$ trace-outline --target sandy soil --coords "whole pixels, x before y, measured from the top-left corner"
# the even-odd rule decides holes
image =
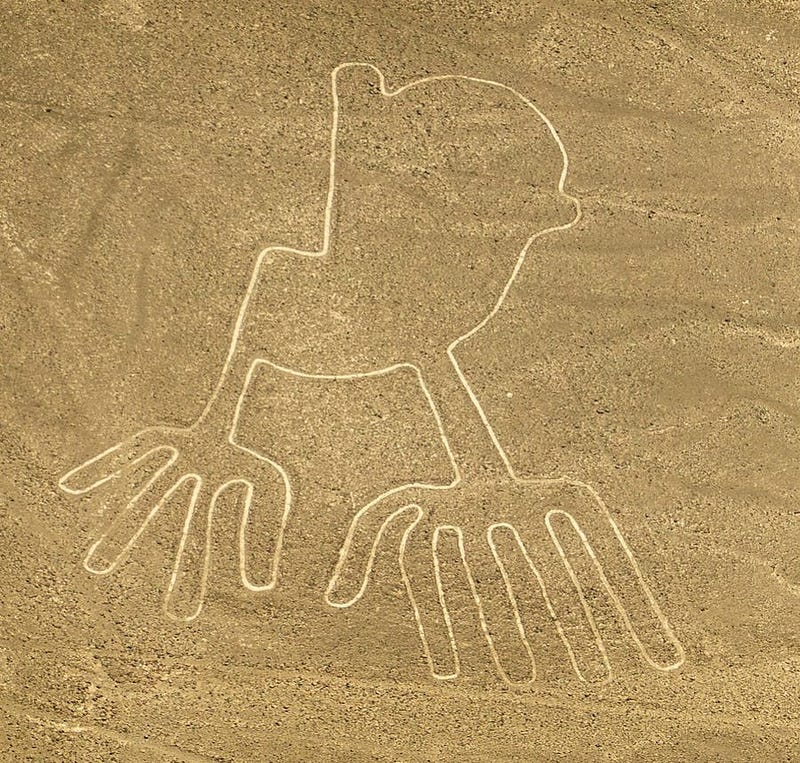
[[[0,8],[0,323],[3,327],[0,495],[0,758],[11,761],[790,761],[800,759],[800,458],[800,268],[797,263],[800,148],[800,7],[796,2],[599,4],[589,2],[171,3],[125,0],[76,4],[6,0]],[[192,481],[186,481],[128,549],[145,511],[123,509],[164,451],[92,491],[90,478],[58,484],[69,470],[146,427],[160,427],[153,442],[181,448],[180,472],[201,474],[206,489],[246,475],[260,498],[245,525],[250,581],[266,589],[288,480],[293,493],[274,590],[249,590],[241,582],[237,493],[223,494],[211,524],[207,586],[203,591],[204,511],[184,526]],[[411,482],[447,485],[455,464],[464,480],[453,490],[422,489],[415,498],[425,515],[408,539],[405,582],[397,560],[407,515],[386,526],[364,594],[351,607],[330,607],[325,592],[355,512],[385,492]],[[530,546],[558,614],[564,640],[520,562],[498,540],[538,672],[532,683],[498,566],[481,567],[473,551],[492,523],[511,523]],[[326,229],[332,116],[331,71],[348,60],[372,63],[390,90],[433,75],[454,74],[501,83],[512,90],[470,80],[436,80],[387,97],[373,68],[342,70],[334,200]],[[452,532],[441,538],[439,577],[454,630],[442,629],[429,543],[440,525],[463,528],[472,575],[507,683],[492,656]],[[185,433],[213,395],[259,252],[269,245],[329,253],[324,259],[277,251],[262,259],[236,357],[207,424]],[[501,448],[505,464],[443,351],[493,307],[529,236],[552,225],[565,228],[533,240],[504,302],[487,326],[454,349],[457,361]],[[593,621],[588,621],[544,526],[552,509],[578,518],[602,564],[614,599],[573,531],[558,530]],[[352,596],[379,521],[356,531],[333,602]],[[556,189],[563,156],[547,126],[519,96],[529,99],[550,119],[570,158],[564,193]],[[269,363],[316,375],[362,373],[406,362],[397,372],[342,380],[296,375]],[[632,549],[635,568],[612,535],[605,505]],[[427,661],[406,584],[409,580],[432,657]],[[234,445],[225,441],[236,401],[241,401]],[[458,646],[457,678],[435,678],[454,669],[450,638]],[[535,482],[542,476],[567,475],[576,484]],[[243,373],[257,357],[249,386],[240,400]]]

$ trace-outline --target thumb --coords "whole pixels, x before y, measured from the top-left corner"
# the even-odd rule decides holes
[[[361,509],[354,518],[339,553],[339,558],[325,592],[325,602],[334,607],[343,608],[351,606],[363,596],[369,583],[374,561],[377,555],[385,533],[390,524],[398,520],[406,527],[417,523],[422,515],[422,508],[411,502],[406,490],[401,490],[381,496]]]

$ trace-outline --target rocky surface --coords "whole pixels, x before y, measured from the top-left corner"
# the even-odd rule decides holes
[[[742,3],[444,2],[158,2],[123,0],[80,4],[6,0],[0,8],[0,323],[2,330],[0,513],[0,758],[11,761],[788,761],[800,759],[800,418],[800,268],[798,264],[800,7],[792,0]],[[236,513],[220,511],[205,610],[189,624],[165,618],[162,602],[183,520],[180,511],[164,512],[114,573],[93,576],[82,565],[87,549],[114,505],[60,492],[57,481],[66,471],[144,426],[190,424],[212,393],[256,256],[267,245],[320,248],[328,179],[332,69],[346,60],[374,63],[392,89],[429,75],[460,74],[504,83],[531,100],[554,122],[570,156],[566,191],[580,200],[584,215],[574,228],[536,240],[496,319],[459,350],[459,361],[519,476],[569,474],[595,487],[617,519],[686,655],[680,669],[658,672],[640,660],[608,602],[597,604],[614,678],[600,685],[580,682],[546,626],[532,640],[542,674],[532,685],[509,689],[496,675],[467,596],[451,598],[462,674],[450,682],[431,678],[396,562],[401,527],[389,527],[366,595],[352,609],[332,609],[322,598],[348,523],[359,506],[403,481],[447,478],[448,465],[424,400],[407,373],[347,384],[260,375],[242,420],[250,443],[285,466],[296,490],[278,586],[272,594],[247,592],[236,579]],[[422,254],[398,234],[404,226],[372,209],[368,192],[354,214],[397,255],[357,283],[386,274],[386,302],[401,315],[409,299],[400,270]],[[327,310],[344,316],[357,281],[291,278],[306,307],[286,307],[283,335],[296,340],[323,292]],[[494,165],[499,189],[527,157],[517,127],[503,138],[515,151]],[[462,510],[465,520],[494,521],[490,481]],[[322,358],[332,349],[312,330],[297,357]],[[502,193],[490,210],[454,223],[477,226],[504,216]],[[489,108],[482,123],[491,136],[504,122]],[[445,120],[457,97],[446,93],[437,104]],[[369,105],[355,103],[352,119],[369,121]],[[354,164],[348,182],[367,182]],[[473,256],[488,268],[491,249]]]

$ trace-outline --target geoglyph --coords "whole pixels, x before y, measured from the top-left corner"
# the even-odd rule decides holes
[[[565,190],[569,156],[555,128],[535,104],[507,84],[459,75],[426,77],[392,90],[374,65],[346,62],[332,71],[332,115],[328,190],[318,251],[272,246],[259,253],[238,313],[221,376],[203,412],[188,428],[151,427],[108,449],[61,477],[60,488],[73,495],[111,495],[117,509],[86,553],[84,567],[96,575],[110,574],[133,552],[146,527],[167,501],[186,493],[185,520],[165,598],[165,612],[175,620],[191,621],[201,613],[208,583],[212,519],[218,499],[230,490],[238,494],[241,510],[238,556],[241,583],[256,596],[280,584],[282,540],[304,508],[293,501],[291,476],[275,459],[237,442],[237,426],[254,374],[266,364],[288,375],[348,381],[412,370],[432,413],[452,472],[447,480],[396,485],[356,511],[323,596],[332,608],[356,606],[369,586],[376,555],[397,553],[397,573],[403,581],[432,677],[456,679],[461,669],[448,580],[442,569],[441,550],[448,543],[461,562],[458,575],[469,590],[489,656],[500,678],[511,685],[536,679],[536,655],[527,623],[527,609],[538,607],[553,624],[577,676],[585,681],[608,681],[612,667],[595,617],[592,591],[607,597],[642,659],[655,670],[673,670],[684,662],[684,653],[623,534],[597,491],[589,483],[560,475],[520,478],[458,360],[458,349],[497,315],[537,238],[570,230],[581,218],[580,201]],[[390,523],[404,523],[399,549],[387,548],[384,538]],[[301,302],[304,321],[286,320],[286,304]]]

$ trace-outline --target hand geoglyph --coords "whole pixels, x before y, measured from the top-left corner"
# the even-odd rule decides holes
[[[497,675],[510,684],[531,682],[536,677],[535,620],[544,616],[580,680],[605,681],[612,672],[594,607],[597,592],[604,596],[646,664],[659,671],[682,665],[684,653],[622,533],[599,494],[589,484],[562,476],[525,479],[518,477],[457,359],[459,346],[481,330],[500,309],[537,238],[573,227],[581,216],[579,201],[566,192],[567,152],[553,125],[531,101],[502,83],[457,75],[427,77],[390,91],[377,67],[347,62],[333,70],[329,178],[321,247],[315,251],[273,246],[260,252],[238,314],[222,374],[203,412],[190,427],[150,427],[66,473],[58,483],[67,492],[112,509],[83,560],[87,570],[101,576],[115,571],[138,546],[148,525],[168,502],[183,501],[185,516],[165,597],[165,612],[175,620],[190,621],[200,614],[208,587],[215,511],[221,498],[238,500],[240,519],[237,551],[242,584],[254,593],[270,591],[278,583],[283,539],[295,511],[289,475],[274,459],[240,442],[236,432],[253,376],[263,364],[294,376],[347,380],[412,369],[437,425],[453,473],[439,482],[398,485],[373,500],[354,515],[324,596],[337,609],[356,605],[368,590],[376,555],[393,552],[433,678],[455,679],[461,668],[451,595],[454,577],[465,589]],[[400,524],[403,536],[396,551],[386,548],[387,527]]]

